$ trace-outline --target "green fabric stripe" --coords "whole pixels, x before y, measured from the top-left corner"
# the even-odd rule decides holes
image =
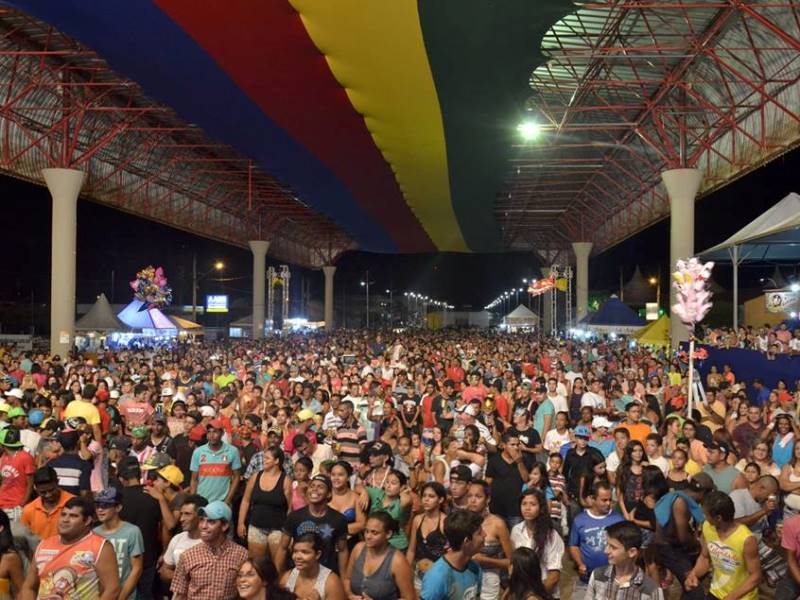
[[[423,35],[443,117],[452,200],[455,213],[468,246],[475,252],[491,252],[502,250],[501,230],[493,212],[495,197],[505,177],[518,123],[522,117],[525,100],[530,96],[529,78],[533,70],[545,61],[540,52],[542,37],[553,24],[575,8],[569,0],[418,0],[418,7]]]

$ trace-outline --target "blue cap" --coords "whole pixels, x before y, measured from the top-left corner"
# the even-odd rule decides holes
[[[576,437],[590,438],[591,434],[590,429],[585,425],[579,425],[575,428],[574,433]]]
[[[41,424],[44,420],[44,413],[39,409],[32,409],[28,415],[29,424],[33,426],[37,426]]]
[[[121,495],[116,487],[110,487],[99,492],[95,496],[95,502],[97,505],[114,506],[122,504],[122,500]]]
[[[230,507],[225,502],[219,501],[213,501],[198,511],[199,515],[211,520],[224,520],[230,522],[232,519],[232,512]]]

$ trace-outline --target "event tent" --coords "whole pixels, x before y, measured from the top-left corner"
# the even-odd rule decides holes
[[[733,266],[733,324],[735,328],[738,324],[738,267],[743,261],[758,262],[789,260],[800,260],[800,195],[792,192],[771,208],[723,242],[700,253],[702,260],[712,260],[718,262],[731,262]]]
[[[143,309],[143,302],[135,298],[121,311],[117,315],[118,319],[130,328],[138,330],[149,329],[178,329],[175,323],[169,319],[166,315],[157,308]]]
[[[640,345],[653,346],[659,346],[669,348],[670,344],[670,319],[667,315],[663,315],[656,320],[653,321],[635,333],[633,337]]]
[[[118,331],[125,330],[126,326],[115,316],[111,307],[105,295],[101,293],[95,302],[86,314],[81,317],[75,324],[75,332],[84,332],[95,331],[99,332]]]
[[[503,324],[510,328],[532,328],[538,326],[539,320],[538,316],[523,304],[521,304],[503,318]]]
[[[614,295],[605,302],[597,312],[591,313],[580,321],[579,325],[597,333],[634,334],[647,323],[641,318],[629,307],[622,302]]]
[[[629,305],[644,305],[648,302],[654,302],[656,297],[656,290],[643,275],[637,264],[634,274],[623,287],[622,292],[625,303]]]

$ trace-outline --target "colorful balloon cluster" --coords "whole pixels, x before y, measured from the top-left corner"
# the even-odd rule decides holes
[[[693,334],[695,326],[706,316],[712,306],[711,299],[712,294],[707,286],[714,264],[713,262],[702,263],[696,258],[692,258],[687,261],[677,260],[677,269],[673,274],[673,280],[672,284],[676,291],[676,304],[672,306],[672,310]]]
[[[150,265],[136,273],[136,279],[129,283],[134,292],[134,297],[144,303],[144,308],[163,307],[168,306],[172,300],[172,290],[167,281],[162,267],[155,268]]]

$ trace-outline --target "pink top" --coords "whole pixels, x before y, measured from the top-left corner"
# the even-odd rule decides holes
[[[305,507],[307,504],[306,500],[300,489],[297,481],[292,481],[292,488],[291,503],[292,511],[295,511]]]

